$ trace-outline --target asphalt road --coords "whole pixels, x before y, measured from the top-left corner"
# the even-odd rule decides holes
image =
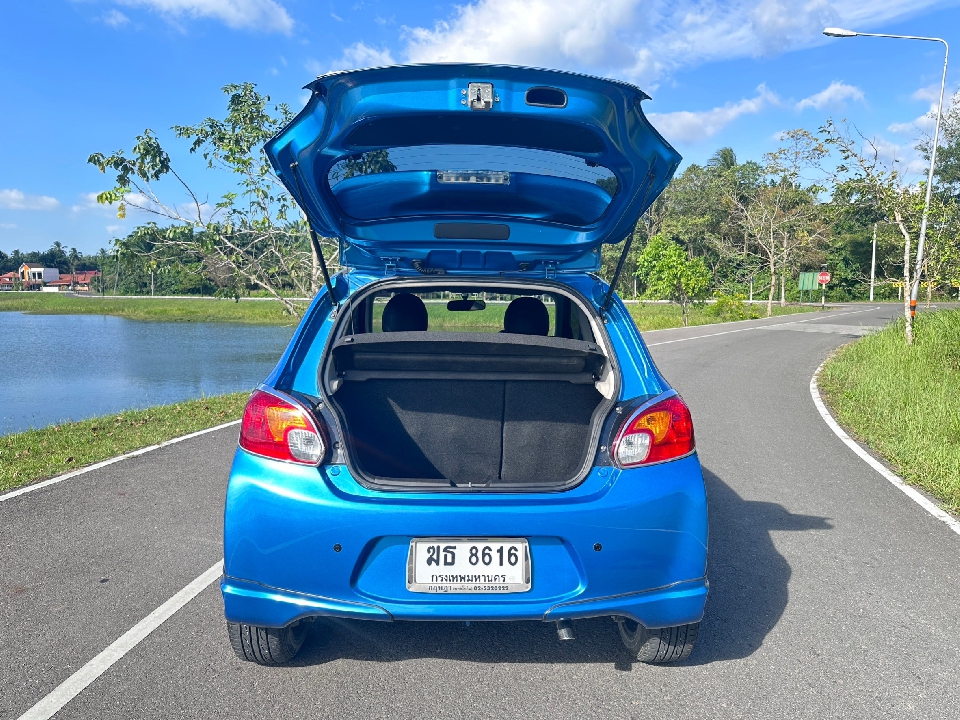
[[[317,622],[298,658],[287,667],[265,668],[237,661],[227,643],[217,583],[208,587],[66,705],[56,718],[513,718],[677,717],[692,718],[960,718],[960,536],[922,510],[846,448],[823,422],[809,397],[809,378],[830,351],[858,336],[861,326],[880,326],[896,315],[896,307],[845,307],[822,317],[808,315],[645,334],[657,364],[692,407],[710,501],[710,594],[698,644],[690,660],[672,667],[631,664],[609,619],[574,622],[578,640],[560,645],[552,623],[485,624]],[[0,719],[17,718],[118,637],[219,560],[222,500],[237,429],[229,427],[0,503]]]

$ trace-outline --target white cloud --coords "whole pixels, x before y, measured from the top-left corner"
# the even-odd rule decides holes
[[[18,226],[14,223],[0,223],[0,229],[11,230],[9,229],[14,229]]]
[[[109,225],[105,227],[108,234],[115,235],[119,233],[124,230],[124,226],[120,225]]]
[[[890,124],[887,129],[890,132],[900,134],[908,134],[918,135],[922,133],[927,133],[932,134],[935,124],[935,119],[928,114],[924,114],[909,122],[897,123]],[[936,112],[936,106],[933,106],[932,112]]]
[[[871,141],[877,152],[879,159],[888,163],[895,163],[899,172],[906,175],[920,175],[928,169],[928,162],[924,160],[917,150],[910,145],[904,146],[881,137],[873,137]]]
[[[0,192],[0,208],[19,210],[39,210],[44,211],[56,209],[59,205],[59,201],[53,197],[33,195],[28,195],[17,189],[2,189]]]
[[[940,88],[940,84],[933,84],[916,90],[911,96],[911,99],[925,102],[935,103],[939,101]]]
[[[455,8],[453,14],[429,27],[403,27],[404,59],[413,62],[456,61],[510,63],[592,72],[626,78],[649,85],[670,72],[716,60],[769,54],[830,42],[820,33],[826,25],[849,25],[866,30],[937,4],[937,0],[743,0],[709,3],[698,0],[475,0]]]
[[[755,39],[765,53],[777,53],[800,45],[809,44],[812,39],[822,37],[822,29],[840,20],[840,13],[826,0],[813,0],[809,2],[797,2],[789,0],[762,0],[752,10],[749,15]]]
[[[96,200],[98,193],[96,192],[92,192],[88,193],[82,193],[80,196],[80,202],[72,206],[71,209],[74,212],[78,212],[90,209],[97,209],[105,207],[105,206],[98,204]]]
[[[828,87],[821,91],[799,101],[796,105],[796,110],[801,111],[807,108],[813,108],[820,110],[829,106],[842,106],[844,100],[864,100],[864,94],[860,88],[837,81],[833,81]]]
[[[692,143],[711,137],[742,115],[758,113],[769,105],[780,104],[778,96],[761,84],[756,97],[745,99],[706,111],[682,111],[667,113],[650,113],[648,116],[652,124],[670,141]]]
[[[317,75],[322,75],[328,72],[339,70],[346,70],[391,65],[395,63],[391,53],[388,49],[369,46],[360,41],[346,48],[340,58],[330,62],[325,65],[313,60],[306,63],[307,70]]]
[[[457,7],[456,17],[437,22],[432,29],[403,27],[403,32],[408,41],[406,52],[410,62],[441,62],[445,61],[500,62],[557,67],[579,65],[595,66],[612,65],[628,67],[637,63],[637,53],[617,32],[618,28],[643,26],[643,20],[636,11],[637,0],[478,0],[473,3]]]
[[[275,0],[114,0],[122,5],[146,7],[171,19],[188,18],[208,18],[218,20],[234,29],[243,28],[290,34],[295,23],[284,7]]]
[[[126,15],[115,9],[111,9],[103,15],[103,21],[108,25],[115,28],[118,28],[129,23],[130,21]]]

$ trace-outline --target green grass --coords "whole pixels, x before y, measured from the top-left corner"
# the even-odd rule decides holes
[[[650,304],[642,303],[628,303],[627,307],[640,332],[682,327],[681,306],[672,304]],[[688,309],[688,325],[695,326],[766,317],[766,307],[761,305],[751,306],[744,304],[741,311],[724,315],[714,315],[714,305],[692,306]],[[789,305],[784,308],[774,304],[772,316],[778,316],[806,312],[819,311],[819,307]]]
[[[0,311],[21,311],[34,314],[91,314],[112,315],[140,321],[217,322],[265,325],[295,325],[298,320],[285,312],[281,305],[274,301],[246,301],[236,302],[224,299],[160,299],[138,298],[104,299],[93,297],[79,297],[49,293],[31,292],[0,292]]]
[[[144,321],[211,322],[290,326],[297,324],[297,319],[286,313],[279,303],[272,301],[241,301],[202,299],[158,299],[138,298],[104,299],[45,293],[0,293],[0,311],[20,311],[32,314],[103,314]],[[448,312],[443,302],[427,302],[431,330],[494,332],[501,330],[507,304],[489,303],[484,311]],[[678,305],[630,303],[628,308],[641,332],[682,326],[680,309]],[[689,309],[689,324],[693,326],[764,316],[763,306],[745,306],[745,313],[723,316],[712,314],[710,305],[700,307],[694,306]],[[790,306],[784,308],[774,306],[774,315],[808,312],[817,308]],[[378,330],[383,303],[376,303],[375,308],[375,326]],[[554,321],[553,305],[548,305],[552,333]]]
[[[819,380],[821,391],[838,421],[886,460],[889,465],[908,482],[930,493],[952,512],[960,512],[960,310],[917,314],[915,346],[905,346],[903,321],[845,347],[826,364]]]
[[[445,306],[445,302],[427,302],[429,329],[439,331],[458,331],[497,332],[502,329],[507,303],[489,303],[483,311],[449,312]],[[680,305],[664,304],[627,303],[627,307],[639,329],[645,331],[682,327]],[[765,306],[744,306],[735,313],[719,316],[713,313],[714,305],[692,306],[688,312],[688,321],[691,326],[765,317]],[[816,311],[819,307],[803,306],[787,306],[782,308],[774,305],[773,316]],[[374,307],[374,330],[379,331],[384,303],[376,303]],[[547,304],[550,317],[550,332],[554,333],[555,305]]]
[[[134,450],[240,418],[250,393],[236,393],[131,411],[7,435],[0,437],[0,492],[46,478],[51,477]]]

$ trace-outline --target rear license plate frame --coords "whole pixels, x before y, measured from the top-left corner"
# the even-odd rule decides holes
[[[428,594],[510,594],[528,592],[532,586],[532,561],[528,538],[504,537],[416,537],[410,539],[407,563],[406,586],[409,591]],[[463,547],[469,559],[469,548],[473,546],[518,546],[521,562],[521,582],[501,582],[481,580],[474,582],[418,582],[417,573],[417,547],[422,546],[438,545],[445,550],[452,545],[457,553]],[[498,574],[488,566],[483,566],[482,561],[475,567],[466,566],[465,570],[482,578]],[[437,570],[442,575],[443,566],[438,566]],[[496,550],[492,548],[492,554],[496,556]]]

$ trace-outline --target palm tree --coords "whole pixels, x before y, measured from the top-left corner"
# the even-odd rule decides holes
[[[75,291],[76,289],[76,271],[77,265],[81,258],[81,257],[76,248],[74,247],[69,251],[68,258],[71,274],[71,289]]]
[[[711,169],[728,170],[736,167],[738,163],[736,155],[734,151],[731,147],[724,147],[717,150],[707,161],[706,166]]]

